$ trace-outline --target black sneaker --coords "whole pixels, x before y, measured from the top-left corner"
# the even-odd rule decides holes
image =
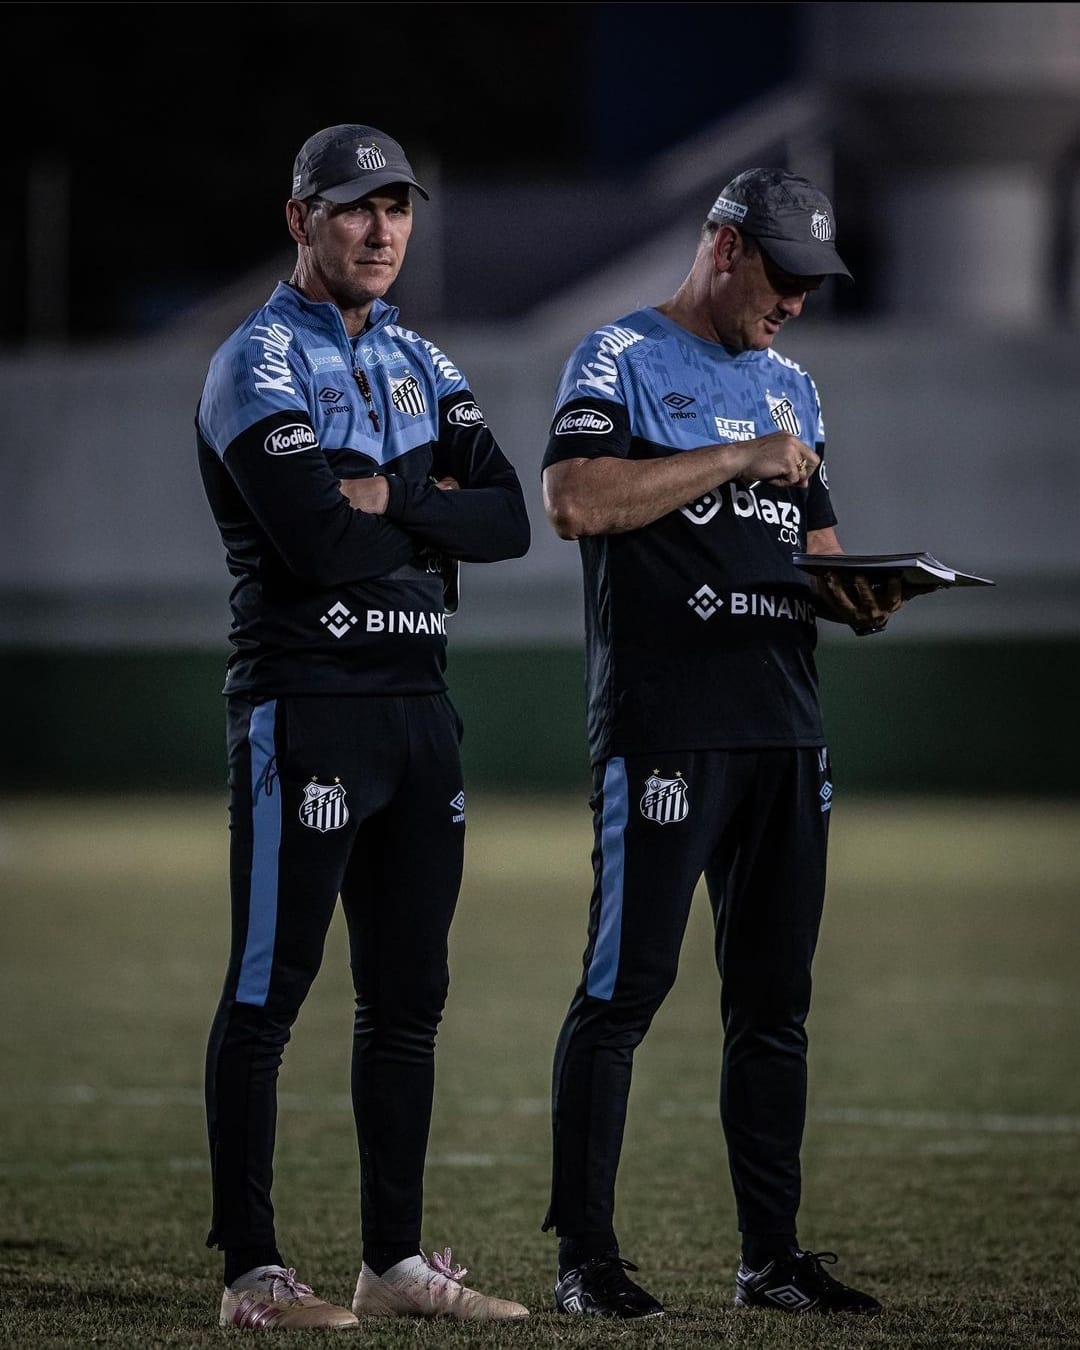
[[[838,1259],[835,1253],[798,1251],[789,1257],[771,1262],[763,1270],[754,1272],[741,1263],[736,1278],[735,1306],[776,1308],[792,1312],[856,1313],[873,1316],[881,1312],[881,1304],[870,1295],[849,1287],[831,1277],[822,1267],[822,1261],[834,1265]]]
[[[638,1267],[614,1253],[586,1259],[557,1280],[555,1287],[555,1306],[558,1311],[574,1314],[583,1314],[624,1319],[655,1317],[663,1315],[665,1309],[655,1298],[628,1278],[625,1270],[637,1271]]]

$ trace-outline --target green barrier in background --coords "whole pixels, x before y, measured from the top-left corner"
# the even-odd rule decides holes
[[[992,641],[904,642],[883,638],[822,643],[817,651],[836,786],[840,792],[1022,795],[1060,797],[1078,796],[1076,675],[1080,668],[1080,638]],[[0,694],[6,714],[1,764],[1,795],[41,792],[225,790],[223,659],[207,652],[36,652],[7,652],[0,660]],[[583,659],[579,649],[548,647],[451,651],[449,673],[452,694],[465,722],[464,756],[468,788],[515,791],[588,791],[589,777],[585,747]]]

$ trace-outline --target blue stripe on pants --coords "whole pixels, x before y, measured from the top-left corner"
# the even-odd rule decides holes
[[[597,936],[589,966],[586,989],[589,996],[609,1000],[612,995],[618,970],[623,904],[624,866],[624,834],[628,817],[628,791],[624,759],[616,757],[610,760],[605,769],[601,831],[601,900]]]
[[[281,835],[281,791],[276,787],[274,734],[276,715],[276,700],[256,706],[251,715],[248,734],[251,762],[252,818],[252,848],[247,933],[235,998],[237,1002],[259,1006],[265,1006],[269,987],[275,941],[278,898],[278,859]]]

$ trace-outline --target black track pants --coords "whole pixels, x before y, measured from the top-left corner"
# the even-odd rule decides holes
[[[597,768],[594,779],[594,880],[583,974],[558,1038],[553,1075],[553,1187],[545,1227],[570,1236],[613,1234],[615,1182],[624,1129],[633,1055],[674,981],[694,889],[704,874],[713,912],[724,1037],[720,1108],[741,1232],[760,1234],[795,1232],[806,1094],[806,1020],[811,996],[811,966],[822,913],[831,786],[825,749],[784,749],[755,751],[706,751],[614,758]]]
[[[228,700],[232,909],[232,948],[222,996],[211,1030],[206,1062],[206,1096],[214,1207],[208,1245],[227,1249],[275,1244],[271,1186],[278,1068],[295,1019],[322,960],[324,942],[339,892],[347,922],[356,1005],[352,1049],[352,1093],[360,1157],[361,1236],[370,1244],[420,1241],[424,1164],[432,1106],[435,1038],[448,988],[447,940],[461,879],[465,826],[457,715],[446,695],[406,697],[289,697],[257,704],[236,697]]]

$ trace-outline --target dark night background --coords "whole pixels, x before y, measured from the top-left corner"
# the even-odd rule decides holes
[[[35,243],[68,260],[65,338],[79,342],[148,333],[287,245],[283,217],[293,157],[303,138],[324,125],[350,120],[379,125],[403,142],[413,160],[439,161],[443,195],[453,195],[464,246],[474,250],[482,229],[467,208],[471,196],[506,244],[505,283],[493,287],[507,304],[527,305],[547,280],[529,265],[528,209],[517,210],[513,191],[548,183],[571,204],[559,219],[563,281],[610,244],[602,222],[589,218],[589,184],[631,179],[638,164],[793,74],[800,4],[490,4],[236,3],[5,4],[0,12],[9,60],[4,99],[9,140],[7,174],[17,199],[0,224],[2,344],[16,347],[27,339],[27,260]],[[29,184],[44,166],[68,207],[28,212]],[[485,313],[474,286],[446,294],[453,312]]]

